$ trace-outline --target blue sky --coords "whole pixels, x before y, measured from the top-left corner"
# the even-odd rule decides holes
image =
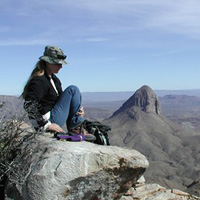
[[[62,82],[64,88],[69,85],[74,84],[78,86],[82,92],[105,91],[135,91],[143,85],[148,85],[153,89],[172,89],[176,90],[183,89],[200,89],[200,83],[200,1],[198,0],[121,0],[48,0],[44,1],[38,0],[0,0],[0,51],[1,65],[0,94],[16,95],[20,94],[35,64],[43,53],[45,45],[56,45],[62,48],[67,56],[67,60],[70,64],[63,67],[58,75]]]

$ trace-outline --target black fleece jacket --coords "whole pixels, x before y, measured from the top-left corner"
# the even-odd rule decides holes
[[[25,102],[24,106],[28,113],[30,118],[32,119],[36,118],[37,122],[39,126],[44,126],[48,121],[43,120],[42,115],[46,114],[47,112],[51,111],[52,108],[56,103],[59,97],[62,92],[62,89],[60,80],[59,80],[53,73],[52,78],[55,84],[55,85],[58,92],[58,95],[50,82],[50,77],[46,74],[45,74],[41,76],[35,76],[30,82],[27,89],[27,93],[25,98]]]

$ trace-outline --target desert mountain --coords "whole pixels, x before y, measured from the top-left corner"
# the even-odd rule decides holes
[[[156,95],[151,88],[147,86],[143,86],[143,87],[136,91],[133,96],[130,97],[117,112],[114,113],[114,115],[121,112],[134,106],[139,107],[140,107],[141,110],[145,112],[152,112],[158,114],[160,114],[161,113],[158,99]]]
[[[195,132],[192,130],[185,130],[177,124],[162,116],[158,98],[152,89],[148,86],[144,86],[139,89],[108,119],[104,120],[104,123],[108,124],[112,127],[112,132],[110,135],[110,140],[113,145],[116,145],[136,149],[145,155],[150,162],[150,166],[145,175],[147,182],[156,182],[168,188],[175,188],[183,190],[186,190],[188,186],[199,178],[200,172],[200,145],[198,144],[200,140],[200,134]],[[200,193],[196,190],[192,192],[199,195]]]
[[[185,90],[181,92],[184,94],[179,93],[182,91],[165,91],[165,93],[160,91],[154,91],[159,99],[159,103],[162,111],[162,115],[166,117],[172,121],[174,121],[179,124],[185,128],[189,128],[198,131],[200,130],[200,122],[199,124],[200,116],[200,97],[198,96],[198,92],[192,94],[193,90],[184,93]],[[104,99],[98,98],[102,93],[98,94],[92,92],[88,94],[83,93],[83,105],[85,109],[86,117],[92,120],[102,120],[108,118],[128,99],[132,96],[134,92],[114,93],[106,93],[107,97],[103,94]],[[164,96],[159,96],[159,95],[167,94]]]

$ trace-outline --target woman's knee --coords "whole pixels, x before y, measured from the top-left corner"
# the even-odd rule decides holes
[[[80,93],[80,91],[78,87],[74,85],[71,85],[67,87],[64,91],[65,92],[76,93]]]

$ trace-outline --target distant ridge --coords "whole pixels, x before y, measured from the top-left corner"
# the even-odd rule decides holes
[[[117,101],[126,100],[132,96],[135,91],[128,91],[122,92],[118,91],[120,92],[84,92],[82,93],[83,101]],[[158,97],[162,97],[166,95],[173,95],[171,94],[178,95],[182,95],[195,96],[199,96],[200,98],[200,89],[195,89],[191,90],[154,90],[155,93]]]
[[[120,101],[127,100],[128,98],[132,96],[135,91],[134,90],[132,91],[126,91],[108,92],[82,92],[83,101]],[[182,89],[184,90],[154,90],[154,91],[158,97],[162,97],[166,95],[181,95],[196,96],[200,97],[200,89],[194,89],[186,90]],[[0,94],[0,98],[4,97],[19,97],[19,95],[8,95]]]

